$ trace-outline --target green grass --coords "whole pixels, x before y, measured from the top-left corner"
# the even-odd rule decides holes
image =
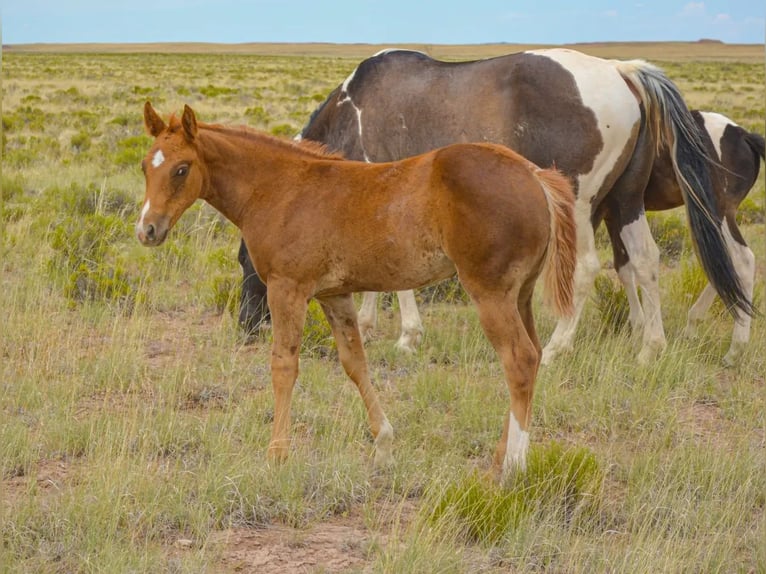
[[[736,369],[720,366],[731,336],[731,321],[717,304],[695,341],[682,338],[687,309],[705,283],[678,214],[652,216],[652,226],[662,250],[662,303],[669,348],[656,362],[643,368],[634,361],[639,338],[624,326],[624,307],[610,269],[586,308],[572,352],[538,373],[528,474],[499,485],[484,480],[509,400],[501,369],[461,289],[452,282],[419,294],[426,332],[421,350],[404,356],[392,349],[399,329],[396,309],[382,312],[377,337],[366,346],[372,376],[395,431],[395,465],[385,473],[371,471],[372,442],[361,401],[339,365],[320,312],[312,306],[293,404],[293,448],[288,462],[275,468],[265,457],[274,412],[268,370],[270,333],[246,347],[236,326],[238,233],[207,206],[196,205],[179,221],[166,245],[154,251],[140,247],[131,234],[144,190],[139,162],[148,141],[143,133],[141,109],[147,97],[165,114],[191,103],[205,121],[250,124],[288,137],[299,130],[321,98],[352,70],[358,58],[195,54],[5,54],[3,58],[3,129],[0,380],[0,572],[231,572],[251,568],[253,560],[218,541],[224,533],[287,532],[293,552],[312,549],[302,536],[350,523],[367,535],[364,540],[324,542],[325,550],[358,558],[358,572],[764,572],[766,481],[763,320],[755,318],[751,343]],[[764,130],[750,110],[764,82],[762,64],[681,60],[664,63],[695,106],[711,105],[751,129]],[[764,178],[749,195],[743,231],[758,258],[756,302],[762,309],[765,248],[763,230]],[[536,315],[541,339],[549,339],[554,319],[538,306]],[[602,235],[598,243],[603,262],[612,254]],[[334,571],[318,562],[314,572]]]

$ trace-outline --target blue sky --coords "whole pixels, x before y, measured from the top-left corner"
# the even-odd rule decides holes
[[[763,0],[695,1],[651,0],[629,1],[588,0],[423,0],[310,0],[0,0],[3,44],[41,42],[158,42],[187,41],[237,43],[242,42],[426,43],[451,44],[508,42],[554,44],[603,41],[693,41],[703,38],[718,39],[728,43],[764,43],[766,5]]]

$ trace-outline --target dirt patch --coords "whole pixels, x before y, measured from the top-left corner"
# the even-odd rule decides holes
[[[681,409],[678,415],[678,420],[682,428],[696,439],[703,442],[716,441],[724,441],[731,437],[732,423],[724,417],[720,407],[712,401],[697,401],[692,404]]]
[[[375,525],[370,527],[360,507],[353,509],[349,515],[331,517],[303,528],[294,528],[283,525],[272,525],[254,528],[232,528],[210,534],[207,542],[210,553],[217,557],[212,565],[215,572],[252,574],[335,573],[368,571],[377,551],[396,541],[396,537],[407,530],[417,512],[417,499],[375,502]],[[178,555],[195,544],[190,540],[177,540],[171,553]]]
[[[12,506],[30,489],[30,481],[34,481],[37,489],[37,496],[51,496],[59,494],[66,486],[71,477],[73,466],[73,461],[65,459],[47,459],[39,462],[34,470],[27,475],[21,472],[2,481],[2,500],[7,506]]]
[[[213,535],[210,540],[214,547],[220,547],[220,558],[218,563],[225,571],[234,572],[269,574],[316,572],[340,572],[363,569],[375,536],[358,521],[349,521],[343,523],[325,522],[307,529],[299,530],[281,526],[270,527],[263,529],[230,529]]]

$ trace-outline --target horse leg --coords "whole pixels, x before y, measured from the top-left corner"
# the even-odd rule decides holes
[[[755,278],[755,256],[742,237],[734,218],[727,215],[726,220],[729,224],[723,226],[723,235],[737,274],[742,282],[743,291],[752,302]],[[751,321],[751,316],[741,313],[735,321],[730,347],[723,359],[724,366],[733,366],[737,363],[749,340]],[[685,334],[695,336],[698,323],[703,319],[714,299],[716,292],[709,283],[689,311]]]
[[[292,281],[275,279],[270,281],[272,286],[268,291],[269,305],[271,310],[273,341],[271,355],[271,372],[274,397],[274,424],[268,454],[272,460],[281,461],[287,457],[290,443],[290,409],[293,387],[298,375],[300,346],[307,308],[309,291],[302,289]]]
[[[364,292],[362,305],[358,314],[358,325],[364,342],[369,341],[372,337],[377,321],[377,292]]]
[[[635,272],[631,263],[629,254],[620,236],[620,228],[618,212],[607,207],[607,213],[604,219],[610,238],[613,253],[614,267],[625,290],[629,305],[629,322],[633,332],[641,331],[645,323],[644,312],[638,294]]]
[[[496,447],[493,467],[502,480],[515,470],[525,471],[526,467],[526,458],[529,442],[528,428],[531,420],[531,410],[535,379],[540,361],[539,342],[533,327],[531,311],[531,299],[518,304],[516,289],[500,292],[460,279],[476,306],[483,330],[499,357],[501,362],[510,394],[510,401],[501,438]]]
[[[398,349],[408,352],[414,352],[420,344],[423,336],[423,329],[422,322],[417,307],[414,291],[411,290],[407,291],[398,291],[397,294],[399,302],[401,318],[401,334],[396,344]]]
[[[717,294],[712,285],[708,282],[696,301],[689,310],[687,317],[687,323],[684,332],[685,337],[696,338],[698,335],[698,328],[699,324],[705,317],[709,308],[713,303]]]
[[[642,290],[645,319],[642,344],[638,357],[639,364],[647,364],[658,356],[666,348],[666,341],[661,312],[659,282],[659,249],[654,241],[644,212],[642,211],[636,220],[625,226],[620,230],[620,236],[624,245],[635,274],[638,284]]]
[[[239,248],[238,259],[243,271],[243,279],[241,291],[239,318],[239,324],[249,340],[253,338],[259,329],[270,320],[269,310],[266,302],[267,290],[265,285],[258,276],[250,259],[244,240],[242,240]]]
[[[579,209],[575,211],[577,229],[577,258],[574,281],[574,311],[572,316],[559,319],[550,340],[544,348],[541,361],[543,365],[549,364],[561,353],[572,349],[574,336],[585,302],[600,268],[590,216]]]
[[[393,440],[393,429],[383,411],[371,382],[356,313],[351,295],[341,295],[329,297],[323,297],[318,300],[330,324],[337,346],[340,360],[346,373],[356,385],[365,404],[372,433],[375,440],[375,451],[374,466],[378,468],[390,464],[392,460]]]

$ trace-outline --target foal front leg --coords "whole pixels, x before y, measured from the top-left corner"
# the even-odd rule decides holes
[[[356,385],[365,404],[372,433],[375,440],[375,450],[374,467],[382,467],[391,463],[393,446],[393,429],[384,413],[370,380],[367,362],[352,297],[348,294],[318,299],[331,327],[338,348],[339,358],[347,374]]]
[[[308,296],[305,289],[300,289],[294,282],[274,279],[269,281],[268,299],[272,317],[273,342],[271,356],[271,373],[274,398],[274,420],[272,436],[268,451],[269,458],[276,461],[284,460],[288,455],[290,443],[291,398],[294,385],[298,375],[299,365],[299,354],[308,303]]]

